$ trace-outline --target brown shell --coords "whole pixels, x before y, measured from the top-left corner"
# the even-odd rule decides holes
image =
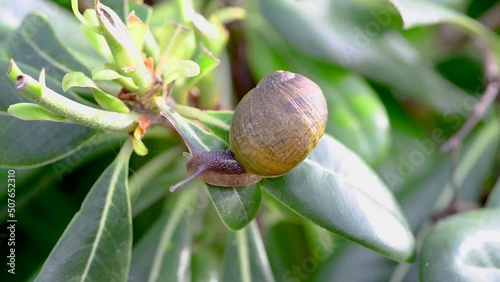
[[[325,130],[327,119],[327,106],[325,98],[318,85],[304,76],[285,71],[277,71],[260,81],[257,86],[248,93],[237,106],[230,129],[230,147],[236,158],[243,166],[249,172],[266,177],[272,177],[285,174],[305,159],[317,145]]]

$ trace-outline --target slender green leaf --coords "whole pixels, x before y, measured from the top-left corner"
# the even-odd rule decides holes
[[[261,203],[261,191],[256,185],[252,185],[244,187],[220,187],[206,184],[213,203],[219,215],[228,228],[234,230],[238,230],[242,228],[255,218]]]
[[[110,94],[104,92],[100,90],[95,90],[94,93],[94,97],[97,102],[103,109],[115,112],[127,114],[131,112],[130,111],[129,108],[125,105],[123,101],[116,97]]]
[[[232,120],[233,115],[233,111],[219,111],[201,110],[188,106],[176,105],[175,109],[185,118],[193,119],[198,121],[209,129],[215,135],[223,139],[227,143],[229,143],[229,131]]]
[[[130,144],[126,143],[114,161],[102,174],[91,189],[83,203],[81,208],[70,223],[47,259],[35,281],[120,281],[126,281],[130,266],[132,243],[132,225],[131,210],[127,184],[128,172],[128,163],[132,149]]]
[[[180,147],[172,147],[158,155],[145,164],[130,177],[129,186],[133,212],[133,216],[137,215],[166,194],[170,186],[181,180],[182,175],[185,170],[185,162],[179,160],[181,149]]]
[[[228,240],[224,261],[223,273],[223,277],[222,281],[240,281],[244,282],[259,281],[275,281],[267,257],[257,224],[253,221],[243,229],[232,233]]]
[[[414,238],[402,213],[399,206],[390,191],[378,177],[361,159],[330,136],[325,135],[318,146],[304,162],[284,176],[271,179],[263,179],[259,184],[267,191],[291,210],[311,221],[339,235],[363,245],[397,261],[409,261],[413,259],[414,253]]]
[[[45,121],[33,121],[27,122],[8,115],[4,112],[0,112],[0,137],[0,147],[5,148],[0,154],[0,166],[12,168],[15,167],[33,167],[53,162],[71,154],[77,150],[90,138],[95,134],[95,130],[76,124],[51,122]],[[6,75],[0,75],[0,84],[2,88],[0,95],[0,110],[6,111],[9,106],[21,102],[29,102],[29,100],[19,93],[15,86]],[[47,87],[55,90],[68,98],[84,104],[89,104],[82,99],[77,97],[72,91],[64,93],[61,88],[60,81],[56,81],[53,77],[47,76],[46,81]],[[27,74],[37,77],[41,69],[35,69],[23,64],[19,64]],[[10,64],[10,60],[0,60],[0,69],[7,71]]]
[[[137,281],[141,282],[146,281],[186,281],[190,274],[190,262],[191,252],[190,248],[191,240],[191,229],[190,220],[191,208],[197,195],[195,191],[187,191],[187,188],[179,197],[170,201],[169,209],[162,214],[151,228],[134,249],[132,259],[132,264],[128,281]]]
[[[32,103],[16,103],[18,104],[11,105],[8,110],[8,113],[20,119],[25,120],[39,120],[60,121],[65,119],[60,117],[39,105]]]
[[[420,258],[420,275],[422,281],[496,281],[500,280],[500,216],[500,209],[482,209],[458,214],[443,220],[436,225],[426,237],[423,243]]]
[[[339,140],[361,156],[370,163],[375,163],[385,156],[390,144],[389,135],[390,128],[387,115],[383,105],[373,90],[358,75],[339,69],[336,65],[315,61],[301,52],[292,48],[283,40],[281,35],[276,32],[259,16],[253,13],[246,24],[250,40],[249,45],[250,65],[257,77],[261,78],[278,69],[286,69],[305,75],[317,83],[323,91],[327,101],[329,113],[326,132]]]

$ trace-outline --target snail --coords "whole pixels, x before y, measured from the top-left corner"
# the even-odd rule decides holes
[[[186,167],[189,177],[169,189],[173,191],[196,178],[206,183],[218,186],[229,187],[237,187],[251,185],[264,178],[284,175],[304,160],[318,144],[325,130],[327,118],[327,104],[320,87],[314,82],[302,75],[284,71],[277,71],[261,80],[256,87],[248,92],[236,107],[230,128],[229,137],[230,149],[223,151],[199,151],[190,147],[189,159]],[[186,142],[186,139],[170,117],[166,114],[162,113],[174,126]]]

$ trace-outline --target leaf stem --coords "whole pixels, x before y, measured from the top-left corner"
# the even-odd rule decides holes
[[[57,115],[77,123],[101,130],[124,131],[129,131],[133,129],[139,115],[135,113],[126,114],[106,111],[87,106],[76,102],[61,95],[50,89],[45,86],[45,82],[36,80],[30,76],[23,73],[11,58],[11,63],[7,75],[16,85],[21,94],[43,107]],[[40,78],[43,80],[43,74]]]

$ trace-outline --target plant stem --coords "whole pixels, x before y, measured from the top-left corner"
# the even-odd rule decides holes
[[[500,72],[498,68],[496,57],[488,50],[484,50],[486,75],[489,82],[485,91],[480,101],[476,105],[473,113],[465,123],[447,142],[442,145],[441,150],[443,152],[447,152],[450,150],[458,150],[465,138],[481,119],[486,111],[496,98],[500,90]]]
[[[125,114],[101,110],[84,105],[67,98],[46,87],[43,78],[43,69],[40,77],[42,81],[38,81],[22,72],[12,59],[7,75],[16,85],[19,91],[29,99],[57,115],[77,123],[101,130],[124,131],[129,131],[133,129],[139,115],[136,113]]]

